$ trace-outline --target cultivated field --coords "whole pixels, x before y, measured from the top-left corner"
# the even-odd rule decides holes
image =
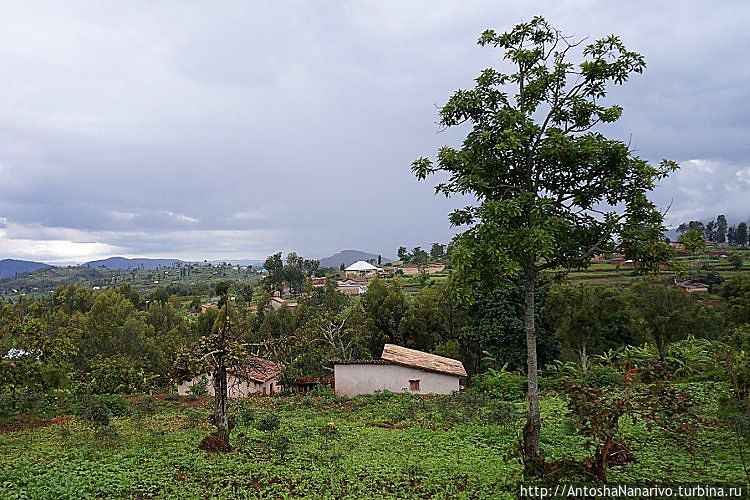
[[[225,498],[258,497],[373,498],[516,498],[522,479],[522,466],[517,458],[516,447],[524,406],[522,400],[505,401],[469,391],[461,395],[437,397],[387,393],[350,399],[335,398],[328,392],[305,396],[258,397],[235,403],[231,410],[236,425],[232,433],[233,450],[229,452],[209,452],[198,449],[202,439],[213,430],[209,421],[211,401],[143,398],[108,398],[114,415],[108,425],[79,418],[38,421],[34,428],[22,423],[3,426],[0,435],[0,497],[7,498]],[[666,435],[648,431],[644,423],[622,423],[621,435],[633,456],[624,464],[609,468],[610,483],[668,483],[687,482],[744,484],[745,478],[732,435],[709,421],[716,414],[716,397],[727,389],[718,383],[693,383],[684,385],[694,397],[701,414],[710,422],[700,428],[698,448],[690,453]],[[561,468],[569,459],[586,457],[583,441],[567,416],[567,405],[562,396],[548,391],[542,400],[542,443],[549,461],[559,461]],[[41,408],[36,419],[52,415]]]

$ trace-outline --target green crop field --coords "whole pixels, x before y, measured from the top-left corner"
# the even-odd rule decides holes
[[[174,400],[131,399],[107,427],[97,429],[81,419],[64,420],[37,427],[3,426],[0,436],[0,498],[274,498],[297,497],[330,498],[516,498],[524,476],[515,449],[525,406],[522,400],[507,402],[470,393],[451,396],[425,396],[385,393],[348,399],[331,395],[259,397],[234,402],[230,412],[237,423],[232,433],[233,451],[211,453],[197,449],[201,439],[213,430],[209,421],[211,400],[187,403]],[[744,483],[745,478],[733,438],[718,426],[706,425],[700,429],[700,445],[692,454],[658,431],[649,432],[644,423],[623,423],[621,432],[636,460],[609,469],[610,483]],[[586,454],[582,440],[567,417],[567,404],[557,393],[547,392],[542,402],[542,444],[549,460],[580,458]],[[716,383],[686,384],[707,419],[715,415],[717,395],[727,390]]]

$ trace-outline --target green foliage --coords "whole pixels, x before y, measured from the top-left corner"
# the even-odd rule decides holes
[[[586,470],[598,480],[606,482],[608,465],[620,429],[621,419],[628,418],[633,422],[644,421],[649,432],[656,426],[668,432],[670,436],[685,447],[693,449],[698,418],[692,411],[692,405],[687,394],[663,385],[643,386],[634,386],[635,375],[627,373],[622,375],[627,385],[621,390],[605,389],[583,385],[572,385],[567,388],[568,403],[575,428],[586,440],[584,448],[591,453],[582,463]]]
[[[277,431],[280,427],[280,419],[278,415],[273,414],[262,418],[257,424],[255,429],[266,432],[273,432]]]
[[[680,241],[683,245],[686,251],[692,254],[701,253],[705,251],[705,237],[702,231],[696,229],[685,232],[680,235]]]
[[[742,401],[750,399],[750,326],[743,326],[734,329],[728,339],[728,342],[724,350],[724,356],[735,395],[735,399]]]
[[[586,385],[598,388],[604,388],[618,386],[622,385],[623,379],[621,372],[610,366],[593,366],[587,373],[583,375],[583,380]]]
[[[588,363],[588,357],[612,348],[636,343],[638,335],[635,330],[632,315],[627,307],[622,307],[628,298],[622,291],[613,287],[580,284],[576,286],[560,286],[552,289],[546,302],[544,313],[547,321],[554,326],[556,333],[567,351],[574,354],[580,363],[584,364]]]
[[[515,373],[504,371],[496,372],[492,371],[475,377],[473,382],[476,390],[490,397],[505,401],[509,401],[521,399],[525,393],[527,382],[526,377]]]
[[[735,276],[723,283],[719,290],[721,296],[727,304],[725,316],[730,324],[740,326],[738,325],[750,324],[750,278],[743,276]]]
[[[190,386],[189,394],[196,397],[204,397],[209,395],[208,388],[208,380],[205,376],[197,382]]]
[[[85,379],[81,381],[89,393],[98,394],[127,393],[134,393],[143,389],[142,376],[135,363],[123,355],[117,355],[105,358],[98,356],[91,360],[88,373],[84,374]]]
[[[669,344],[677,340],[683,339],[690,335],[697,337],[717,337],[722,328],[721,319],[714,310],[704,306],[685,293],[673,287],[667,287],[661,284],[643,281],[633,285],[630,290],[629,299],[637,324],[650,338],[657,348],[661,361],[664,361]]]
[[[481,287],[477,287],[464,297],[464,307],[468,317],[465,325],[458,333],[466,367],[469,372],[478,373],[489,367],[498,368],[506,364],[511,370],[522,371],[526,370],[526,342],[523,318],[523,288],[520,280],[507,278],[501,279],[496,278],[489,282],[484,282]],[[545,318],[541,314],[546,298],[546,285],[540,280],[538,287],[536,309],[537,350],[540,366],[550,363],[558,353],[559,346]]]

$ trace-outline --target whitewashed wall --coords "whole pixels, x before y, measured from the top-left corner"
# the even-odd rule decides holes
[[[337,395],[355,396],[359,394],[366,394],[384,390],[395,392],[410,392],[410,380],[419,380],[420,394],[448,394],[460,390],[459,377],[451,375],[437,373],[396,365],[370,364],[338,364],[334,366],[335,386],[335,391]]]
[[[282,391],[282,387],[277,382],[275,378],[271,379],[264,383],[249,382],[244,380],[237,379],[235,376],[228,375],[228,389],[229,397],[233,398],[240,397],[245,397],[251,394],[259,394],[270,395],[272,392],[277,393]],[[178,394],[182,396],[190,394],[190,389],[194,384],[199,383],[204,377],[208,382],[207,388],[209,396],[214,396],[213,379],[212,375],[202,375],[181,383],[178,387]]]

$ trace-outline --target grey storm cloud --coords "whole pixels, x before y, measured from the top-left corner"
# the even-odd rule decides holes
[[[724,214],[747,218],[744,193],[750,188],[749,67],[746,62],[750,8],[745,2],[650,2],[558,1],[554,2],[432,1],[407,2],[29,2],[5,3],[1,17],[0,69],[0,256],[60,262],[85,260],[112,255],[206,258],[259,258],[278,250],[295,250],[309,256],[322,256],[347,247],[394,255],[396,248],[449,240],[454,232],[446,220],[451,208],[466,201],[435,198],[431,184],[417,182],[408,169],[413,158],[433,154],[440,145],[459,143],[463,130],[439,131],[436,109],[458,88],[467,87],[483,67],[502,64],[499,52],[474,44],[483,29],[505,30],[540,13],[569,35],[592,38],[618,33],[629,48],[645,54],[649,69],[609,95],[626,109],[621,121],[603,132],[629,141],[641,156],[655,162],[664,157],[682,162],[682,170],[659,187],[653,198],[668,211],[669,223]]]

